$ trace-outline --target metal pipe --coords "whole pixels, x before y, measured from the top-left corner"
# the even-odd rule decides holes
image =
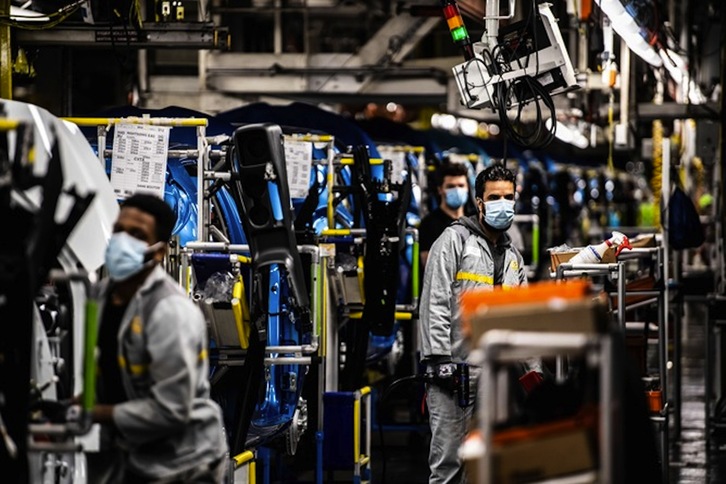
[[[29,434],[34,435],[63,436],[72,434],[72,433],[68,426],[64,424],[54,424],[50,423],[38,424],[34,424],[30,423],[28,427]]]
[[[618,319],[621,329],[625,331],[626,316],[625,311],[625,287],[626,283],[625,278],[625,268],[624,264],[620,263],[617,268],[618,282],[617,281],[618,295]]]
[[[281,54],[283,49],[282,42],[283,44],[282,27],[282,15],[280,9],[282,6],[282,0],[274,0],[274,5],[275,9],[273,14],[274,18],[273,45],[273,51],[275,55]]]
[[[206,144],[206,123],[197,127],[197,150],[199,155],[197,159],[198,186],[197,191],[198,200],[200,203],[198,206],[198,214],[201,214],[202,225],[197,227],[198,234],[201,234],[202,240],[208,240],[209,236],[208,232],[208,228],[211,224],[210,217],[210,213],[211,209],[207,191],[207,185],[204,180],[203,173],[209,169],[210,165],[208,153],[208,147]]]
[[[204,178],[207,179],[214,179],[214,180],[218,179],[222,180],[226,182],[230,181],[232,179],[231,174],[232,173],[226,172],[205,171],[204,174]]]
[[[272,357],[266,358],[264,360],[265,365],[283,365],[281,364],[290,365],[310,365],[312,361],[311,357]]]
[[[258,76],[267,75],[271,77],[277,76],[290,75],[324,76],[337,74],[339,76],[362,76],[371,75],[400,78],[432,78],[444,83],[448,75],[447,71],[436,68],[430,68],[369,65],[357,67],[286,67],[276,63],[268,67],[233,67],[225,68],[217,67],[208,69],[208,73],[215,76]]]
[[[143,95],[147,94],[150,90],[149,88],[148,65],[148,53],[147,49],[139,49],[137,56],[137,74],[139,86],[138,85],[139,91]]]
[[[72,442],[57,443],[45,442],[40,442],[30,441],[26,449],[30,452],[43,452],[66,453],[74,453],[83,451],[83,446],[80,444]]]
[[[613,480],[618,473],[616,468],[617,462],[615,455],[619,447],[615,440],[614,432],[617,425],[612,420],[622,412],[619,404],[614,401],[614,375],[610,367],[614,359],[611,336],[604,336],[601,343],[601,354],[602,358],[599,363],[600,369],[600,389],[603,415],[599,420],[599,432],[602,440],[599,447],[601,479],[603,483],[610,483],[619,482]]]
[[[11,39],[11,28],[8,23],[4,22],[0,25],[0,98],[9,100],[12,99],[12,70],[13,64],[12,60]],[[0,0],[0,17],[9,19],[11,7],[11,0]]]
[[[662,214],[661,226],[662,228],[662,253],[663,261],[662,270],[664,287],[663,294],[663,301],[661,305],[662,321],[659,330],[663,339],[660,340],[662,356],[661,365],[661,389],[664,402],[668,402],[668,366],[669,354],[668,350],[669,344],[668,339],[670,332],[669,326],[670,283],[671,279],[670,268],[670,252],[668,239],[669,221],[669,210],[664,210]],[[666,206],[670,196],[671,188],[670,170],[671,168],[671,154],[670,137],[664,136],[662,142],[662,196],[663,206]],[[665,462],[669,458],[667,454],[661,457]],[[663,434],[665,439],[668,433],[667,429]]]
[[[319,264],[321,259],[320,258],[320,249],[318,246],[310,244],[301,245],[297,246],[299,252],[301,253],[310,254],[312,257],[312,264]]]
[[[630,85],[631,64],[630,55],[631,51],[626,42],[621,41],[620,52],[620,106],[620,124],[627,126],[629,123]]]
[[[107,138],[107,129],[105,125],[98,125],[97,128],[97,147],[98,159],[105,171],[105,161],[107,154],[106,146]]]
[[[646,258],[646,256],[651,256],[658,253],[659,247],[651,247],[649,248],[634,248],[627,250],[622,251],[618,256],[618,261],[622,260],[637,259]]]
[[[307,355],[317,353],[318,345],[316,341],[315,343],[307,345],[291,345],[287,346],[283,345],[275,346],[266,346],[266,353],[293,353]]]
[[[199,155],[198,149],[181,149],[177,150],[167,150],[167,158],[180,159],[188,158],[189,159],[197,159]],[[114,150],[108,149],[104,149],[104,156],[107,157],[112,156]]]
[[[230,244],[222,242],[189,242],[186,246],[187,249],[198,251],[213,251],[226,252],[247,253],[251,252],[248,244]]]
[[[185,289],[185,294],[190,295],[191,293],[191,273],[189,263],[189,251],[183,250],[180,254],[181,267],[180,270],[180,286]]]
[[[226,236],[219,228],[211,224],[210,229],[210,234],[218,241],[225,243],[230,243],[229,239]]]
[[[332,267],[327,267],[323,272],[323,310],[325,334],[324,333],[325,342],[324,349],[325,347],[324,361],[331,363],[326,365],[326,373],[325,377],[326,391],[338,391],[339,370],[338,368],[339,352],[339,341],[337,327],[337,321],[334,310],[335,310],[334,304],[331,303],[332,295],[329,289],[329,271]],[[326,261],[332,266],[334,263],[334,258],[326,257]]]
[[[417,229],[414,233],[412,251],[412,305],[416,307],[420,294],[419,282],[420,280],[420,246],[418,236],[418,232]]]
[[[314,335],[314,342],[316,349],[316,353],[320,348],[319,344],[322,331],[322,317],[321,302],[322,286],[321,259],[320,248],[315,245],[302,245],[297,249],[302,253],[311,255],[311,286],[312,290],[311,315],[313,321]]]
[[[334,181],[335,169],[334,165],[335,157],[331,150],[328,154],[327,164],[328,168],[327,175],[327,199],[326,201],[328,230],[335,230],[335,221],[334,216],[335,212],[334,205]]]

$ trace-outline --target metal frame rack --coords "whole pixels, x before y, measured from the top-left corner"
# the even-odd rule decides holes
[[[312,258],[311,273],[311,319],[314,323],[311,343],[307,345],[283,345],[266,347],[265,366],[290,364],[311,365],[314,361],[318,362],[318,393],[322,395],[324,391],[326,369],[325,358],[327,335],[330,330],[325,308],[324,292],[327,285],[327,274],[323,269],[327,264],[327,256],[321,256],[320,247],[313,245],[302,245],[297,248],[302,253],[310,254]],[[190,276],[190,263],[191,255],[196,252],[212,252],[229,254],[231,264],[249,263],[249,246],[245,244],[231,244],[223,242],[190,242],[180,253],[181,267],[180,272],[181,284],[188,293],[193,285]],[[219,349],[221,368],[244,364],[245,350],[241,348]],[[233,457],[237,467],[244,465],[252,458],[245,453]],[[322,433],[323,405],[318,405],[318,433]],[[318,452],[322,444],[318,438]],[[318,468],[317,472],[320,476],[323,470]]]
[[[420,294],[419,279],[420,281],[419,243],[418,229],[410,227],[406,229],[406,234],[411,235],[413,239],[411,281],[411,304],[396,304],[395,319],[399,321],[411,321],[414,325],[417,320],[416,316]],[[326,246],[324,252],[331,253],[334,260],[334,250],[328,247],[336,240],[344,240],[359,244],[363,244],[367,231],[363,228],[354,228],[352,229],[326,229],[322,231],[320,238],[321,247]],[[361,319],[362,304],[347,304],[345,310],[346,316],[351,319]],[[413,368],[417,365],[416,355],[413,353]],[[337,342],[337,331],[332,336]],[[412,341],[412,345],[416,348],[416,341]],[[333,377],[335,382],[337,388],[337,377]],[[413,327],[414,338],[417,333]],[[334,270],[333,266],[329,266],[329,270]],[[358,281],[362,288],[362,280]],[[337,349],[335,354],[337,362]],[[363,278],[362,273],[358,276]]]
[[[617,434],[622,416],[616,401],[620,396],[619,385],[613,352],[612,336],[607,334],[563,333],[545,333],[498,330],[490,330],[481,338],[478,348],[471,353],[470,360],[481,367],[478,390],[483,399],[478,408],[479,427],[483,441],[483,454],[478,460],[476,470],[479,483],[495,482],[493,475],[493,426],[500,416],[497,411],[503,392],[499,392],[497,368],[503,365],[515,363],[531,357],[586,356],[588,364],[599,367],[599,385],[600,401],[598,431],[600,436],[599,455],[599,470],[579,472],[566,482],[597,482],[606,484],[622,482],[623,474],[623,447],[615,444],[621,440]],[[549,480],[545,482],[558,482]]]
[[[193,286],[190,260],[193,253],[210,252],[229,254],[231,266],[251,263],[249,246],[245,244],[232,244],[222,232],[211,224],[211,201],[213,184],[231,180],[231,173],[216,171],[211,161],[223,159],[223,151],[210,150],[210,144],[219,145],[229,140],[229,136],[224,135],[205,140],[199,147],[199,168],[197,172],[197,184],[198,223],[197,242],[188,243],[186,248],[179,250],[180,270],[178,278],[188,294]],[[324,297],[325,289],[328,284],[326,271],[322,269],[328,265],[327,258],[316,245],[298,245],[298,252],[311,255],[311,319],[313,323],[313,332],[310,344],[266,346],[265,366],[290,364],[309,365],[318,364],[318,394],[322,395],[325,389],[326,366],[325,361],[329,320],[327,316],[327,302]],[[249,449],[233,458],[236,474],[246,475],[249,483],[255,479],[257,452]],[[244,364],[246,350],[241,347],[219,348],[220,368]],[[286,134],[283,139],[316,143],[325,143],[326,157],[332,157],[334,138],[328,135]],[[323,407],[320,403],[317,416],[316,443],[319,455],[322,448],[322,437]],[[318,459],[316,473],[320,482],[322,474],[322,461]],[[261,458],[266,461],[267,453],[263,453]],[[211,324],[226,324],[211,320]],[[266,477],[269,469],[263,469]]]
[[[669,415],[675,406],[680,406],[678,401],[671,403],[669,396],[668,361],[669,363],[668,346],[669,322],[667,286],[664,254],[666,250],[662,247],[636,248],[620,253],[617,262],[606,264],[574,264],[566,262],[559,265],[554,275],[559,280],[573,277],[592,276],[604,276],[616,284],[616,292],[608,293],[610,297],[616,296],[618,303],[616,311],[616,320],[624,334],[628,326],[626,312],[648,305],[657,304],[658,324],[658,356],[663,406],[658,415],[651,416],[651,421],[658,425],[661,435],[660,448],[663,478],[667,481],[669,470]],[[661,286],[651,290],[626,290],[626,262],[636,260],[650,262],[655,270],[655,279]],[[637,295],[647,298],[627,305],[627,297]],[[680,394],[680,388],[674,388],[674,394]]]
[[[540,220],[538,214],[515,214],[514,219],[514,224],[526,224],[528,223],[532,225],[531,234],[532,259],[531,264],[527,265],[528,275],[529,278],[533,278],[536,274],[540,255],[539,251],[540,243]]]
[[[417,167],[415,180],[420,187],[423,193],[427,187],[427,183],[426,172],[427,170],[425,154],[425,147],[421,146],[401,145],[381,143],[377,143],[377,147],[379,152],[384,159],[388,153],[403,153],[404,155],[412,155],[416,157],[417,161]]]

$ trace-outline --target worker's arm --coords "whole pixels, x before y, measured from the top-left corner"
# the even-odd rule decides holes
[[[153,383],[148,397],[129,401],[113,406],[113,421],[125,439],[132,444],[137,445],[156,440],[177,433],[188,423],[199,379],[207,376],[200,374],[200,359],[205,356],[204,321],[200,311],[191,301],[182,295],[175,295],[158,302],[144,328],[151,363],[148,369],[148,376]]]
[[[419,333],[421,342],[422,358],[430,360],[441,360],[451,359],[451,338],[450,334],[452,314],[453,286],[462,249],[461,237],[452,229],[448,229],[436,240],[431,249],[425,271],[423,290],[421,296]]]

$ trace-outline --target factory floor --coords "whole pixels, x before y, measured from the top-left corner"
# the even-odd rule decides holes
[[[686,303],[683,331],[681,428],[679,436],[671,418],[670,464],[669,484],[713,484],[726,482],[726,431],[712,436],[709,452],[706,447],[704,393],[704,339],[707,314],[705,303]],[[425,426],[404,431],[385,431],[381,447],[381,437],[376,433],[373,439],[372,459],[373,483],[427,483],[428,475],[427,454],[430,439]]]
[[[671,447],[670,482],[681,484],[726,483],[726,432],[712,434],[710,446],[707,450],[705,424],[704,357],[705,320],[708,318],[704,303],[686,303],[683,331],[682,386],[682,403],[680,436],[674,435]]]

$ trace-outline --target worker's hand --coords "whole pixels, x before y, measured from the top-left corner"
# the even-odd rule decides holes
[[[456,387],[456,364],[449,362],[444,362],[431,365],[428,375],[428,382],[441,388],[453,394]]]

